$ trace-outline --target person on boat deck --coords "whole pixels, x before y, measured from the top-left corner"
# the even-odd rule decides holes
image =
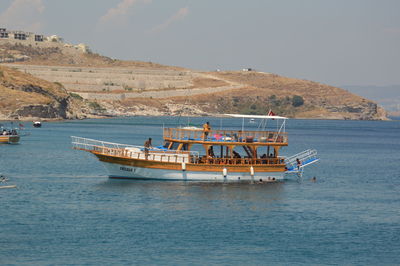
[[[262,162],[264,164],[268,163],[267,162],[266,157],[267,159],[267,156],[265,152],[260,158],[263,159]]]
[[[240,154],[238,152],[234,151],[233,152],[233,158],[241,158]]]
[[[213,146],[210,146],[209,150],[208,151],[208,155],[213,158],[215,157],[214,151],[213,150]]]
[[[300,160],[297,158],[296,157],[297,167],[300,168],[301,164],[302,164]]]
[[[211,127],[208,121],[203,125],[204,132],[204,136],[203,139],[207,138],[210,131],[211,131]]]
[[[149,150],[152,146],[152,138],[149,138],[149,139],[145,141],[144,145],[144,149],[146,158],[146,160],[149,152]]]

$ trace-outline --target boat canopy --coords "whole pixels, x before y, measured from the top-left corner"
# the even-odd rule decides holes
[[[267,121],[270,120],[275,120],[276,122],[277,129],[278,133],[285,132],[285,128],[286,120],[289,118],[280,116],[272,115],[254,115],[234,114],[223,114],[226,116],[238,118],[242,118],[243,119],[242,126],[242,131],[244,131],[244,126],[245,128],[244,122],[245,118],[256,119],[260,119],[261,121],[258,127],[260,131],[261,130],[266,130],[267,126]]]
[[[253,115],[235,114],[223,114],[226,116],[241,118],[247,118],[264,119],[289,119],[286,117],[279,116],[273,115],[275,116],[267,115]]]

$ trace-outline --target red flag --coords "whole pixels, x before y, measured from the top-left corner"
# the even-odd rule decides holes
[[[275,116],[275,113],[271,111],[273,110],[270,109],[268,113],[268,116]]]

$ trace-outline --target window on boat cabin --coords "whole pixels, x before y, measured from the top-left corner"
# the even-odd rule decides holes
[[[169,149],[173,150],[177,150],[179,145],[179,143],[173,142],[171,148]]]
[[[188,151],[188,144],[186,143],[185,142],[182,146],[182,150],[186,151],[187,149]]]
[[[164,148],[168,149],[170,144],[170,142],[166,141],[163,146]]]

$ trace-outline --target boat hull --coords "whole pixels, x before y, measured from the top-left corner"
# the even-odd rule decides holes
[[[229,181],[269,181],[282,180],[284,177],[284,172],[254,172],[252,173],[249,165],[247,172],[231,172],[222,168],[218,171],[203,171],[179,170],[162,169],[158,168],[150,168],[134,166],[129,166],[124,164],[112,163],[102,161],[109,174],[109,178],[136,179],[162,180],[189,181],[209,181],[213,182],[222,181],[222,182]]]
[[[20,138],[20,136],[12,135],[6,135],[4,136],[0,136],[0,143],[7,144],[15,144],[19,142]]]

